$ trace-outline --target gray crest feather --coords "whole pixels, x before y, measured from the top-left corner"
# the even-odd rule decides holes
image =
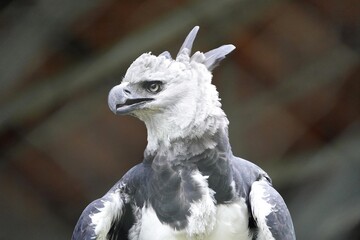
[[[197,33],[199,29],[199,26],[195,26],[190,32],[186,38],[179,51],[177,55],[177,57],[182,53],[184,49],[188,49],[188,50],[187,54],[190,55],[193,43],[196,37]]]
[[[163,56],[168,59],[172,59],[170,52],[166,51],[165,51],[160,54],[159,55],[159,56]]]
[[[235,46],[231,44],[227,44],[229,45],[224,45],[215,49],[209,51],[204,54],[205,58],[204,64],[207,68],[207,69],[211,71],[212,70],[216,67],[221,60],[225,58],[225,56],[235,49]]]

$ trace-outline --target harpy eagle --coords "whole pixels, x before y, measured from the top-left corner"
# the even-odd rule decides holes
[[[224,240],[242,240],[259,239],[294,240],[295,236],[292,220],[284,200],[273,187],[267,173],[253,163],[234,156],[231,150],[228,135],[228,120],[221,106],[217,90],[211,82],[213,68],[228,54],[236,48],[232,45],[225,45],[205,53],[199,51],[190,56],[193,42],[200,27],[194,27],[185,40],[174,60],[168,51],[156,56],[150,53],[143,54],[134,61],[128,69],[121,83],[111,89],[108,98],[109,108],[117,115],[127,114],[137,117],[146,124],[148,143],[144,153],[144,161],[133,167],[102,197],[94,201],[87,206],[80,217],[74,230],[72,239],[186,240],[184,239]]]

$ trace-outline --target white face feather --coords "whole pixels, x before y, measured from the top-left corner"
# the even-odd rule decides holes
[[[191,49],[199,28],[197,25],[190,31],[178,53],[176,59],[171,58],[170,53],[166,52],[156,56],[149,53],[143,54],[134,61],[129,68],[121,84],[115,87],[110,91],[108,100],[110,109],[116,114],[131,114],[145,122],[148,132],[148,143],[147,150],[151,152],[156,150],[161,145],[167,147],[174,144],[178,139],[199,139],[206,133],[211,136],[221,127],[226,129],[228,121],[221,107],[215,86],[211,84],[212,75],[211,70],[228,54],[236,48],[230,44],[221,46],[205,53],[197,52],[190,57]],[[206,140],[208,147],[212,145],[211,141]],[[179,150],[182,147],[176,146]]]
[[[228,122],[224,113],[221,108],[217,91],[215,86],[211,84],[212,74],[204,65],[189,59],[182,61],[169,59],[163,56],[156,56],[149,54],[143,54],[131,64],[121,84],[126,84],[133,91],[137,91],[145,97],[150,97],[155,99],[147,103],[140,109],[134,111],[133,114],[140,119],[145,122],[148,130],[148,150],[153,150],[157,148],[159,144],[167,145],[173,140],[178,138],[193,137],[199,137],[207,131],[215,132],[219,127],[220,124],[226,126]],[[155,94],[149,93],[143,90],[139,90],[143,81],[162,81],[162,90]],[[192,57],[201,58],[202,53],[197,53]]]

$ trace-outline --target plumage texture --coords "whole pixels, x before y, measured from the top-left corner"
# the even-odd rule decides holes
[[[289,212],[282,198],[272,186],[269,176],[259,167],[245,160],[235,157],[232,153],[228,137],[228,121],[222,109],[217,90],[211,83],[212,75],[210,71],[236,47],[232,45],[225,45],[205,53],[197,52],[191,56],[191,49],[199,27],[195,27],[186,38],[175,59],[166,51],[157,56],[147,53],[143,54],[134,61],[127,71],[122,82],[110,91],[108,100],[110,109],[117,115],[130,114],[140,119],[146,124],[148,136],[148,144],[145,150],[143,162],[129,170],[113,188],[101,198],[90,204],[83,212],[74,230],[73,239],[129,239],[133,240],[160,239],[173,240],[188,239],[221,239],[232,240],[269,239],[290,240],[295,239],[294,229]]]

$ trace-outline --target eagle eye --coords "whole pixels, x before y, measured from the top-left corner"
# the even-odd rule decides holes
[[[162,82],[160,81],[147,81],[143,83],[143,86],[148,92],[153,93],[157,93],[161,91],[162,89]]]

